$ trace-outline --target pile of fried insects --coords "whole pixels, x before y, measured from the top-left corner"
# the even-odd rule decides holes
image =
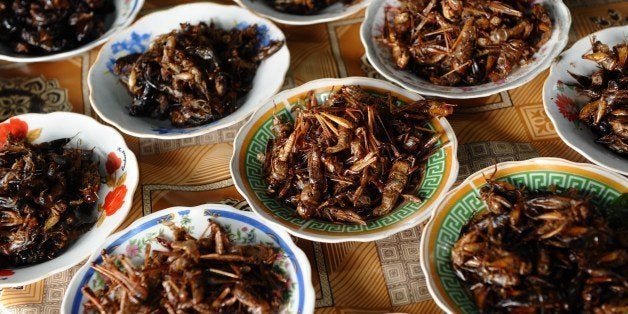
[[[84,304],[85,313],[270,313],[276,313],[284,306],[288,297],[289,279],[272,265],[278,258],[279,250],[263,244],[249,245],[238,245],[231,243],[226,232],[219,224],[211,220],[207,228],[198,239],[194,237],[184,228],[177,226],[172,222],[164,222],[173,232],[172,240],[159,235],[156,240],[164,249],[151,249],[150,241],[145,248],[142,265],[136,265],[129,257],[122,254],[112,256],[103,251],[101,255],[102,263],[92,263],[93,268],[104,278],[105,286],[95,292],[87,285],[81,289],[88,301]]]
[[[481,198],[486,203],[488,211],[478,213],[463,227],[459,238],[452,248],[452,262],[455,273],[482,313],[506,312],[535,313],[624,313],[628,310],[628,231],[609,227],[609,222],[591,202],[590,197],[580,195],[577,189],[569,189],[559,194],[554,186],[542,191],[530,191],[524,188],[518,188],[506,181],[487,179],[488,184],[481,189]]]
[[[386,215],[400,204],[402,198],[414,202],[421,202],[416,189],[423,175],[426,160],[445,143],[439,143],[442,134],[430,127],[429,122],[433,119],[446,116],[453,112],[453,106],[439,101],[429,100],[420,100],[400,105],[398,98],[390,94],[380,95],[354,85],[334,89],[325,101],[320,104],[312,91],[306,99],[300,100],[301,105],[293,107],[294,121],[276,116],[272,128],[274,138],[268,141],[265,153],[258,156],[263,165],[263,175],[268,185],[267,192],[295,209],[297,214],[304,219],[315,217],[329,221],[366,225],[366,220]]]
[[[0,149],[0,171],[2,179],[0,181],[0,267],[14,267],[38,263],[52,259],[59,255],[78,238],[89,230],[96,221],[97,208],[93,205],[97,202],[101,179],[97,162],[93,157],[93,151],[67,147],[71,139],[66,138],[31,145],[26,139],[17,139],[10,134],[6,142]]]
[[[376,39],[388,47],[393,61],[397,68],[414,73],[436,85],[454,86],[475,85],[503,80],[518,66],[530,61],[536,51],[551,38],[552,23],[547,11],[541,4],[528,0],[483,1],[479,0],[421,0],[415,1],[401,0],[400,7],[386,7],[383,34]]]

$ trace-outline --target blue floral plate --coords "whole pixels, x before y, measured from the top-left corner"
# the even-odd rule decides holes
[[[60,310],[64,313],[83,313],[83,305],[86,301],[81,292],[81,288],[86,285],[95,290],[103,286],[104,282],[103,278],[90,267],[91,262],[101,263],[100,251],[104,249],[110,254],[125,254],[131,258],[132,262],[138,264],[143,263],[143,252],[147,243],[151,243],[152,249],[160,246],[153,240],[158,236],[170,237],[173,233],[164,224],[167,220],[185,228],[195,237],[199,237],[209,224],[208,220],[213,220],[222,226],[227,232],[232,243],[239,244],[264,244],[276,247],[281,251],[274,265],[283,270],[289,280],[290,296],[281,312],[288,313],[313,313],[315,295],[311,280],[311,270],[307,257],[293,242],[286,232],[274,229],[267,224],[259,220],[253,213],[241,211],[229,206],[216,204],[207,204],[195,207],[173,207],[155,212],[136,221],[125,229],[109,237],[103,246],[97,249],[82,268],[75,275],[69,285]]]
[[[272,40],[286,41],[282,31],[270,21],[234,5],[222,5],[204,2],[181,5],[165,10],[152,13],[141,18],[131,26],[112,37],[102,48],[88,75],[88,83],[92,107],[103,120],[129,135],[144,138],[177,139],[198,136],[230,126],[247,118],[266,99],[272,96],[282,87],[290,62],[289,52],[286,45],[262,62],[258,68],[252,84],[252,88],[243,99],[238,99],[238,109],[223,118],[200,126],[180,128],[174,127],[169,120],[160,120],[148,117],[140,117],[130,116],[127,108],[132,102],[132,98],[127,89],[113,72],[113,65],[118,58],[134,53],[145,52],[154,38],[179,28],[181,23],[197,24],[201,22],[212,23],[223,29],[244,28],[250,25],[257,25],[262,46],[266,45]]]

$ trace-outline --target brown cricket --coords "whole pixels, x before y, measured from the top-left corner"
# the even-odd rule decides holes
[[[114,11],[114,1],[107,0],[0,0],[0,42],[16,53],[28,55],[43,55],[67,51],[88,43],[98,38],[107,31],[106,17]]]
[[[260,63],[283,47],[284,41],[266,40],[257,25],[252,25],[224,29],[212,23],[201,23],[194,25],[183,23],[178,30],[159,36],[152,41],[146,52],[127,55],[116,60],[114,68],[115,73],[133,97],[132,103],[127,107],[131,116],[145,116],[163,120],[168,118],[174,127],[187,127],[203,125],[219,119],[232,113],[241,105],[242,99],[253,88],[253,80]]]

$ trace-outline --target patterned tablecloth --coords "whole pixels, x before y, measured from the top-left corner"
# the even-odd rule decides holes
[[[429,295],[419,263],[419,243],[422,225],[379,241],[364,243],[321,244],[299,239],[294,240],[308,255],[313,271],[312,278],[316,293],[316,313],[375,313],[390,312],[425,313],[440,312]],[[462,101],[449,121],[456,132],[460,145],[458,154],[460,162],[459,182],[472,173],[497,161],[520,160],[540,156],[553,156],[581,162],[586,160],[560,140],[544,111],[540,91],[549,71],[545,71],[535,79],[522,87],[485,98]],[[138,156],[140,171],[140,184],[135,195],[132,210],[122,228],[144,215],[175,205],[189,206],[213,202],[227,202],[242,209],[248,206],[233,186],[229,173],[228,162],[232,153],[232,141],[240,124],[227,129],[190,139],[165,141],[124,136],[128,145]],[[68,60],[25,65],[0,62],[0,120],[26,112],[72,111],[95,116],[88,99],[87,73],[97,54],[97,49]],[[359,29],[365,12],[360,12],[354,16],[335,22],[310,26],[280,26],[286,35],[291,55],[291,65],[283,88],[296,86],[317,78],[355,76],[380,77],[367,61],[359,37]],[[82,264],[28,286],[1,290],[0,312],[31,313],[58,313],[67,283]],[[599,29],[628,23],[628,2],[619,0],[565,0],[573,16],[570,43]],[[147,0],[141,15],[189,1],[181,0]]]

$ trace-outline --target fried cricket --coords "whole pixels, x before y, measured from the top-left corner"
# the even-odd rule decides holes
[[[330,6],[336,3],[341,2],[346,5],[348,5],[355,1],[361,1],[359,0],[264,0],[276,10],[281,12],[285,12],[290,14],[305,15],[311,15],[316,14]]]
[[[591,100],[580,109],[578,118],[588,126],[596,135],[596,141],[616,153],[624,157],[628,157],[628,78],[627,74],[628,68],[628,42],[624,41],[611,48],[593,37],[591,41],[593,50],[583,55],[583,59],[594,61],[600,68],[590,75],[582,75],[570,72],[569,73],[577,82],[567,84],[573,85],[582,94]]]
[[[67,51],[88,43],[100,37],[106,30],[105,20],[106,16],[114,11],[113,0],[56,0],[52,1],[42,0],[0,0],[0,41],[16,53],[28,55],[43,55]]]

